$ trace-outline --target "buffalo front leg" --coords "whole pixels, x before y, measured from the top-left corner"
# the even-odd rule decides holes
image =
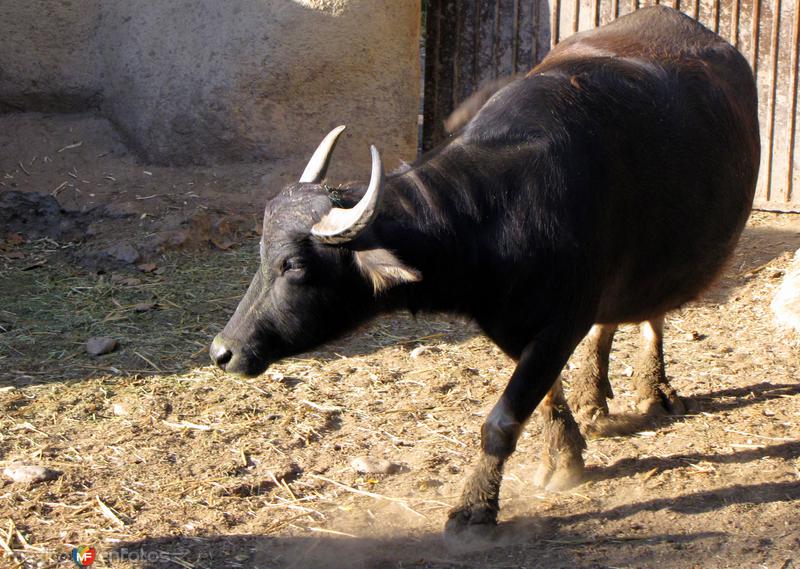
[[[571,337],[567,334],[561,335],[553,334],[539,337],[528,345],[523,351],[518,364],[505,390],[482,426],[481,454],[478,463],[466,483],[459,503],[449,514],[446,530],[450,535],[471,526],[492,525],[496,523],[499,506],[499,494],[505,461],[514,452],[521,429],[536,407],[554,383],[577,341],[565,344],[564,337]]]
[[[638,402],[637,407],[639,411],[647,415],[658,415],[668,413],[678,415],[686,413],[685,406],[668,380],[665,372],[663,346],[663,337],[664,315],[660,317],[642,322],[640,326],[642,345],[634,378]]]

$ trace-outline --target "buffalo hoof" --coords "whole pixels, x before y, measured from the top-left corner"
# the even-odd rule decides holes
[[[447,547],[456,551],[465,552],[483,548],[494,541],[497,528],[497,511],[485,505],[485,507],[457,508],[451,511],[444,529],[444,540]]]
[[[637,408],[639,412],[646,416],[653,417],[672,415],[674,416],[685,415],[687,411],[686,406],[680,397],[673,393],[667,394],[660,391],[658,395],[639,401]]]
[[[610,416],[608,409],[604,409],[594,405],[578,407],[573,405],[573,416],[581,427],[589,427],[596,423],[601,423]]]
[[[478,507],[475,506],[451,510],[444,527],[444,534],[449,544],[460,546],[467,545],[475,538],[486,539],[491,539],[497,526],[497,510],[488,506]]]
[[[534,476],[533,482],[535,486],[544,490],[554,492],[562,491],[570,489],[579,485],[583,482],[584,472],[584,464],[582,458],[560,455],[557,461],[555,468],[545,462],[541,462]]]
[[[449,534],[454,534],[459,533],[470,528],[476,527],[485,529],[496,526],[498,511],[487,505],[483,506],[460,507],[450,511],[448,517],[445,528],[445,532]]]

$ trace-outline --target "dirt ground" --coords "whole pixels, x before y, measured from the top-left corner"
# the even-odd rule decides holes
[[[28,153],[21,142],[3,155],[0,193],[17,189],[50,193],[66,180],[57,197],[71,211],[98,212],[111,204],[134,203],[135,215],[101,216],[106,227],[75,244],[63,237],[0,240],[0,470],[18,460],[57,470],[56,479],[28,485],[0,478],[0,567],[69,567],[68,552],[79,544],[96,548],[96,566],[129,568],[482,567],[674,568],[759,567],[782,569],[800,567],[800,347],[797,337],[774,326],[768,304],[800,240],[800,215],[755,213],[725,277],[700,300],[668,316],[666,330],[667,374],[690,404],[691,414],[654,421],[648,430],[632,436],[588,441],[586,482],[569,492],[545,494],[530,486],[540,445],[538,423],[532,420],[507,468],[499,527],[485,539],[457,546],[443,542],[440,530],[479,449],[479,426],[506,383],[514,365],[468,323],[446,316],[388,316],[342,341],[276,365],[256,380],[232,378],[208,366],[207,346],[242,295],[257,262],[256,240],[251,234],[230,234],[223,247],[194,246],[185,251],[152,251],[151,266],[85,267],[80,256],[104,239],[140,243],[163,228],[165,217],[216,208],[220,214],[258,215],[264,202],[254,194],[263,177],[280,178],[279,168],[261,174],[229,167],[230,202],[214,203],[208,184],[179,204],[175,187],[213,183],[220,171],[149,170],[123,151],[107,164],[91,143],[56,152],[85,138],[69,128],[88,128],[85,119],[62,117],[52,122],[51,161],[43,162],[41,121],[16,126],[32,140]],[[635,327],[623,327],[615,343],[611,368],[618,410],[632,409],[629,377],[637,343]],[[349,463],[358,456],[387,459],[400,466],[395,474],[357,474]],[[93,358],[84,351],[85,339],[101,334],[120,341],[116,352]],[[580,360],[574,357],[564,374],[567,384]]]
[[[165,251],[203,247],[224,249],[258,230],[264,202],[287,182],[299,176],[305,164],[303,158],[265,163],[236,163],[214,166],[169,167],[146,164],[128,147],[125,139],[109,121],[93,113],[58,114],[13,113],[0,115],[0,195],[6,192],[36,194],[38,202],[52,200],[61,211],[47,219],[24,217],[24,206],[13,229],[83,244],[75,253],[74,260],[86,268],[103,269],[149,261]],[[7,222],[0,202],[0,223]],[[6,228],[0,227],[0,238]]]

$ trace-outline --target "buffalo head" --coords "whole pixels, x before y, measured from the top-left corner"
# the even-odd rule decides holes
[[[287,186],[266,205],[260,249],[260,266],[231,319],[210,347],[211,359],[228,372],[251,376],[260,374],[272,363],[282,358],[311,349],[348,331],[380,311],[382,293],[399,285],[418,281],[421,277],[418,271],[405,265],[394,253],[381,244],[372,226],[380,207],[385,181],[380,157],[376,148],[371,146],[372,170],[368,186],[351,189],[347,194],[362,195],[352,207],[338,207],[329,189],[322,184],[333,148],[345,126],[339,126],[327,135],[314,153],[298,182]]]

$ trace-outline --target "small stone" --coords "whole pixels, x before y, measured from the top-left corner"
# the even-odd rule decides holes
[[[411,359],[416,359],[426,351],[427,351],[427,347],[425,346],[418,346],[411,350],[410,355]]]
[[[129,264],[133,264],[139,259],[140,255],[137,249],[128,243],[121,243],[110,246],[103,252],[113,258],[121,262]]]
[[[626,365],[622,373],[626,377],[632,377],[634,373],[634,370],[632,366]]]
[[[437,353],[441,351],[440,349],[434,346],[420,345],[411,350],[410,355],[411,359],[416,359],[422,355],[430,353]]]
[[[142,283],[141,279],[134,277],[130,277],[122,274],[116,273],[112,275],[111,280],[112,283],[121,285],[126,286],[136,286]]]
[[[156,271],[157,267],[158,266],[154,263],[145,263],[137,265],[137,268],[142,272],[146,273],[150,273]]]
[[[112,409],[113,414],[117,416],[123,417],[131,415],[129,409],[127,405],[123,403],[118,402],[113,404]]]
[[[15,482],[33,484],[56,479],[61,473],[57,471],[36,465],[27,465],[23,463],[15,462],[5,468],[3,474]]]
[[[692,332],[687,332],[684,336],[687,341],[698,341],[704,339],[706,336],[696,331],[690,331]]]
[[[230,250],[234,246],[235,242],[231,240],[227,239],[220,239],[212,237],[210,241],[212,245],[221,250],[225,251]]]
[[[150,311],[156,309],[158,305],[155,303],[140,303],[133,306],[133,311],[136,313],[141,313]]]
[[[430,489],[434,489],[442,486],[444,484],[441,480],[433,478],[428,478],[422,480],[418,482],[418,488],[422,490]]]
[[[361,456],[353,459],[350,464],[355,471],[361,474],[392,474],[397,473],[400,469],[400,465],[397,464],[384,459],[378,459],[365,456]]]
[[[98,356],[112,352],[116,350],[118,346],[117,340],[107,337],[92,337],[87,340],[85,347],[87,353],[91,356]]]

